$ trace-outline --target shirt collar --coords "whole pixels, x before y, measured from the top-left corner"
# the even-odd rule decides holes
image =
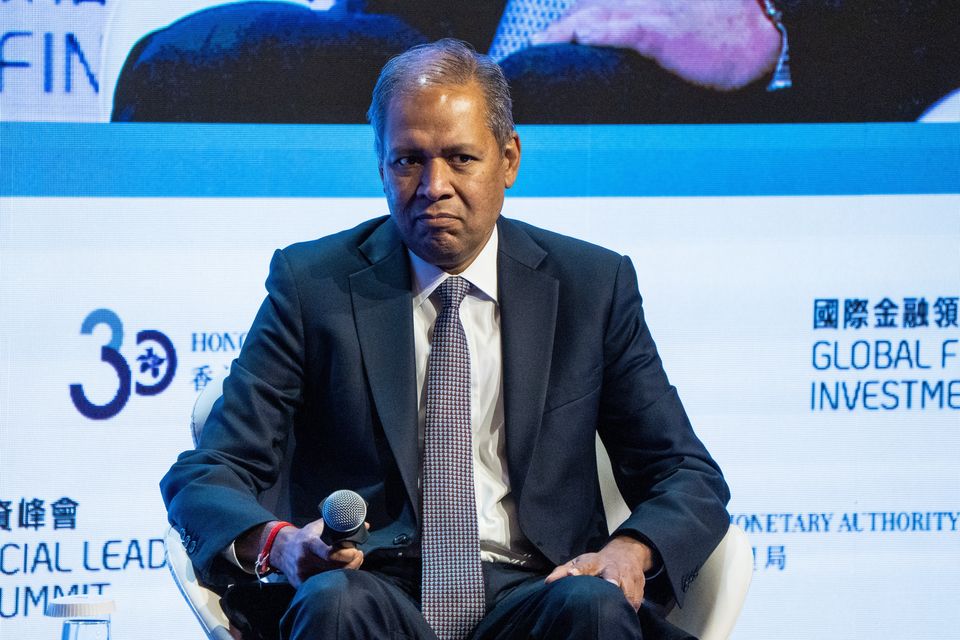
[[[470,294],[497,302],[497,272],[498,228],[494,226],[491,236],[473,262],[459,275],[472,284]],[[427,262],[408,249],[413,286],[414,308],[419,307],[450,274],[436,266]]]

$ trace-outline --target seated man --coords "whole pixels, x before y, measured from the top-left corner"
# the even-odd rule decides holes
[[[327,12],[276,2],[236,2],[201,11],[144,37],[131,52],[115,87],[113,120],[128,121],[360,123],[378,70],[388,58],[414,45],[448,36],[466,40],[501,63],[512,88],[516,120],[522,123],[690,123],[914,120],[942,96],[960,87],[960,69],[954,60],[960,33],[960,4],[952,0],[875,0],[868,3],[836,0],[728,0],[704,2],[681,0],[479,0],[440,3],[411,0],[340,0]]]
[[[513,125],[509,90],[499,66],[460,41],[442,40],[392,58],[379,75],[369,113],[389,215],[343,232],[275,252],[267,282],[268,293],[196,449],[183,453],[160,483],[172,525],[181,531],[199,575],[208,583],[236,582],[241,569],[260,574],[279,571],[290,584],[279,629],[282,638],[686,638],[661,618],[666,605],[682,601],[700,566],[726,532],[728,490],[720,471],[694,433],[675,390],[668,381],[645,321],[631,260],[596,246],[501,217],[505,194],[518,176],[522,145]],[[369,540],[358,548],[326,544],[316,506],[333,490],[355,490],[368,504]],[[598,484],[594,444],[598,433],[610,455],[615,478],[632,514],[614,532],[608,532]],[[273,513],[256,501],[259,494],[276,483],[286,462],[289,513]]]

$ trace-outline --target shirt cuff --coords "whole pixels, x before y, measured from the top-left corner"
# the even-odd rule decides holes
[[[234,541],[225,549],[221,553],[222,557],[236,566],[246,573],[253,575],[256,575],[254,569],[243,566],[237,557],[235,548],[236,542]]]

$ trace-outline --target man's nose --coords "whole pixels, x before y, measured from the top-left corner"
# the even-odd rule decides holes
[[[449,168],[444,160],[440,158],[434,158],[424,162],[419,189],[421,195],[431,200],[435,201],[452,195],[452,186],[450,181]]]

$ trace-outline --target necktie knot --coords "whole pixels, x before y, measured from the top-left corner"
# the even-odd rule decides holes
[[[451,276],[438,286],[438,292],[444,309],[451,308],[454,310],[459,309],[460,305],[470,288],[470,282],[459,276]]]

